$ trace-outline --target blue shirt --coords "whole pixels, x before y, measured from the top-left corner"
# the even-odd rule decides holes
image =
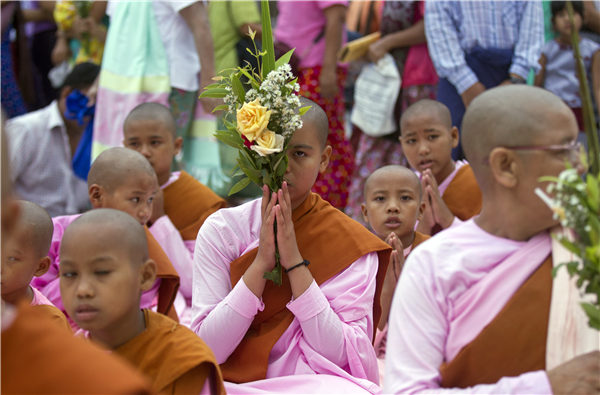
[[[439,76],[448,79],[457,89],[460,94],[478,81],[476,74],[466,65],[465,54],[475,47],[488,48],[513,49],[513,59],[509,72],[526,78],[531,67],[537,72],[540,66],[538,62],[544,42],[544,19],[541,1],[448,1],[428,0],[426,4],[425,25],[430,55]]]

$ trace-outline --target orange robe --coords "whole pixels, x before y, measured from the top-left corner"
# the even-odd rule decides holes
[[[389,260],[391,248],[361,225],[335,208],[312,192],[307,198],[293,213],[294,227],[299,250],[303,257],[312,263],[307,267],[319,285],[341,272],[362,256],[372,252],[377,252],[379,256],[379,267],[377,275],[377,283],[373,308],[374,323],[378,323],[381,312],[380,299],[381,289]],[[294,319],[294,314],[285,306],[293,296],[288,277],[284,273],[282,285],[278,286],[268,281],[262,296],[264,310],[258,313],[244,338],[225,363],[221,365],[226,380],[241,383],[264,379],[267,372],[269,355],[273,347]],[[238,282],[257,255],[258,247],[233,261],[230,266],[232,287]]]
[[[539,267],[521,286],[492,321],[468,344],[464,346],[452,361],[444,362],[440,368],[441,386],[451,388],[456,387],[465,388],[480,384],[494,384],[503,377],[517,376],[530,371],[545,370],[546,348],[552,289],[552,259],[550,255]]]
[[[482,197],[480,189],[478,185],[471,167],[469,164],[465,164],[457,171],[454,177],[450,182],[441,197],[448,208],[458,219],[465,221],[480,213],[482,204]],[[444,229],[439,224],[435,224],[432,228],[430,233],[433,235]]]
[[[70,334],[71,332],[71,327],[68,322],[66,317],[57,307],[49,305],[43,304],[32,306],[32,307],[40,316],[43,315],[47,317],[56,324],[60,327],[67,329]]]
[[[158,300],[157,311],[170,317],[175,320],[178,320],[173,304],[179,287],[179,276],[169,259],[159,244],[146,226],[145,229],[148,244],[149,256],[157,264],[157,270],[156,277],[161,281],[158,293]]]
[[[181,171],[179,178],[164,189],[164,211],[174,225],[179,231],[183,240],[195,240],[199,229],[209,215],[221,208],[226,207],[226,202],[210,189],[195,179],[185,171]]]
[[[155,313],[146,309],[144,312],[146,328],[142,333],[115,349],[114,352],[127,360],[141,372],[152,380],[152,390],[162,394],[199,394],[208,378],[212,393],[225,394],[221,372],[213,354],[209,347],[197,335],[187,328],[160,314]]]
[[[16,309],[14,321],[1,333],[1,394],[40,394],[45,393],[64,394],[150,394],[150,387],[146,380],[127,363],[97,347],[73,336],[58,326],[33,306],[23,303]],[[3,322],[8,321],[9,310],[4,310],[2,317]],[[6,309],[14,308],[7,305]]]

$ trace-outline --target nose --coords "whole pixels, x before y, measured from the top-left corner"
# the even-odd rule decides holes
[[[396,199],[390,199],[388,200],[387,211],[389,213],[398,213],[399,211],[399,206],[397,203]]]
[[[427,142],[423,141],[419,143],[418,149],[418,153],[421,155],[426,155],[428,152],[429,154],[429,145]]]
[[[148,221],[150,218],[153,209],[152,202],[144,204],[142,204],[139,209],[138,212],[138,217],[141,222],[145,225]]]
[[[142,144],[141,147],[140,152],[144,157],[148,159],[150,156],[150,150],[147,144]]]
[[[80,275],[80,277],[77,284],[76,293],[77,298],[83,299],[84,298],[89,298],[93,297],[94,293],[92,284],[86,279],[84,275]]]

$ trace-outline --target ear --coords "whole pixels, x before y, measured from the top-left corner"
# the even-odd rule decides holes
[[[367,224],[369,224],[368,215],[367,217],[368,211],[365,203],[362,203],[361,206],[361,210],[364,222]]]
[[[452,142],[452,148],[456,148],[458,146],[459,142],[459,132],[457,127],[455,126],[454,125],[450,131]]]
[[[105,196],[106,192],[104,188],[96,184],[92,184],[88,189],[88,193],[89,199],[92,205],[92,208],[103,208],[104,206]]]
[[[319,173],[324,173],[328,166],[332,151],[332,147],[328,144],[323,151],[321,155]]]
[[[506,188],[513,188],[518,185],[519,177],[520,160],[514,152],[508,149],[501,147],[496,147],[489,153],[489,161],[490,171],[495,183],[499,184]]]
[[[154,284],[156,279],[157,265],[152,259],[149,259],[144,262],[140,268],[140,287],[143,293],[148,290],[151,289]]]
[[[426,205],[424,201],[421,201],[420,205],[419,205],[417,217],[417,221],[421,221],[423,217],[423,215]]]
[[[51,261],[50,257],[46,256],[39,261],[37,270],[34,272],[34,276],[39,277],[45,274],[49,269],[49,267],[51,263]]]
[[[183,144],[183,139],[182,137],[178,137],[174,140],[175,154],[176,155],[178,155],[181,151]]]

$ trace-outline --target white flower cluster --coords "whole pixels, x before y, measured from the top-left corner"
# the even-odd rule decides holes
[[[228,112],[232,114],[236,114],[237,108],[237,100],[235,95],[231,87],[232,86],[226,85],[225,88],[228,92],[226,96],[223,98],[224,102],[228,107]]]
[[[246,94],[246,101],[250,101],[259,98],[262,105],[268,108],[272,111],[269,125],[269,129],[287,138],[303,125],[298,112],[300,105],[300,100],[296,94],[300,89],[299,84],[292,82],[294,78],[289,64],[285,64],[270,72],[261,84],[258,91],[251,89]]]
[[[559,220],[561,225],[577,231],[583,230],[588,233],[591,229],[587,221],[589,214],[585,203],[581,201],[581,197],[585,198],[586,188],[585,184],[578,174],[576,169],[567,169],[560,173],[557,183],[551,183],[547,186],[546,191],[552,198],[545,194],[540,189],[536,190],[536,194],[551,208],[554,214],[554,219]]]

